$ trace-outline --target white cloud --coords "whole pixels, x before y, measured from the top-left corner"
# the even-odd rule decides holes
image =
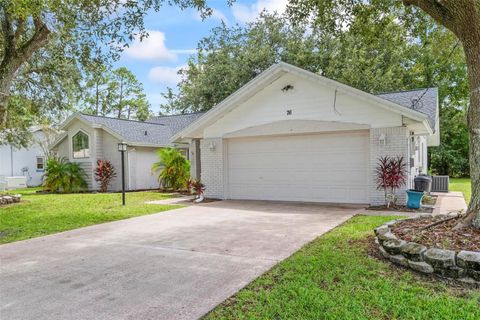
[[[148,77],[151,80],[164,85],[172,85],[176,84],[181,81],[181,75],[178,74],[178,71],[186,66],[181,65],[183,66],[171,67],[160,66],[152,68],[149,72]]]
[[[148,30],[149,36],[141,41],[138,37],[134,40],[130,47],[125,50],[125,54],[129,57],[137,59],[148,60],[155,60],[172,61],[177,58],[176,53],[168,49],[165,45],[165,35],[162,31]]]
[[[257,0],[257,2],[249,5],[243,4],[239,4],[235,3],[232,7],[232,13],[236,20],[243,23],[250,22],[254,21],[262,11],[266,11],[270,13],[276,12],[281,14],[284,13],[288,2],[288,0]]]

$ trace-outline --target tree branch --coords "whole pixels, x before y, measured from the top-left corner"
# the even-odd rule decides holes
[[[451,1],[439,0],[403,0],[403,2],[407,7],[412,5],[418,7],[434,18],[438,22],[446,27],[458,36],[458,32],[457,27],[458,25],[457,16],[451,13],[457,4],[455,2],[460,0]]]

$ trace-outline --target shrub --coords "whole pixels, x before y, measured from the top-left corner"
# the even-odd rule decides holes
[[[404,160],[404,158],[399,156],[395,157],[384,156],[378,159],[378,163],[376,169],[376,174],[377,190],[384,190],[385,198],[385,203],[388,208],[391,204],[395,205],[397,200],[396,193],[397,190],[406,184],[406,177],[407,179],[406,168],[407,164]]]
[[[112,180],[116,178],[116,171],[114,167],[111,163],[110,161],[106,160],[99,159],[98,161],[97,159],[97,165],[95,171],[95,179],[100,185],[100,191],[102,192],[106,192]]]
[[[188,189],[189,193],[197,195],[196,196],[196,198],[198,198],[203,195],[203,194],[205,190],[206,189],[204,184],[198,179],[190,179],[188,182]]]
[[[158,179],[162,188],[169,189],[178,190],[186,188],[190,173],[190,163],[176,148],[163,148],[157,151],[160,160],[152,165],[152,172],[156,173],[159,172],[159,176]]]
[[[68,193],[73,192],[78,192],[84,190],[88,187],[85,177],[84,171],[78,163],[68,162],[66,158],[62,157],[50,157],[47,161],[45,172],[43,176],[44,181],[43,184],[44,189],[54,192],[64,192]]]

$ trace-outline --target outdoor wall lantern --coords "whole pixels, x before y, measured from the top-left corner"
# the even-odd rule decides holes
[[[215,151],[216,147],[215,142],[210,142],[209,146],[209,150],[212,152]]]
[[[125,205],[125,166],[124,155],[127,150],[127,143],[122,141],[123,142],[118,143],[118,151],[121,152],[121,167],[122,175],[121,173],[122,183],[122,205]]]
[[[386,146],[386,138],[385,134],[382,133],[379,137],[379,144],[384,146],[385,144]]]

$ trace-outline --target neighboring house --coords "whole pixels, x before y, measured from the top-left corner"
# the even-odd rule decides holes
[[[108,159],[116,169],[117,177],[110,185],[110,191],[116,191],[121,190],[121,154],[118,150],[118,143],[126,142],[128,147],[125,157],[125,173],[127,190],[138,190],[158,188],[159,184],[156,175],[152,175],[151,168],[153,163],[159,160],[156,152],[159,148],[174,146],[170,141],[172,135],[183,129],[202,114],[192,114],[172,116],[155,117],[145,122],[119,119],[75,113],[65,120],[60,129],[64,131],[50,147],[58,156],[67,158],[70,162],[78,162],[85,171],[89,190],[97,190],[98,186],[94,176],[97,159]],[[188,145],[180,145],[179,148],[185,150],[185,155],[188,155]]]
[[[0,176],[13,177],[17,177],[24,176],[26,179],[26,183],[29,187],[42,185],[42,177],[44,173],[46,159],[45,148],[45,144],[48,138],[49,133],[45,133],[41,126],[35,126],[30,129],[32,136],[32,140],[28,146],[24,148],[16,148],[8,144],[6,145],[0,145]]]
[[[373,95],[285,63],[280,63],[272,66],[203,115],[196,121],[172,137],[173,143],[190,143],[192,175],[201,178],[206,187],[206,196],[224,199],[247,199],[347,203],[362,203],[379,204],[384,202],[383,192],[376,189],[375,178],[375,169],[379,157],[386,155],[393,156],[403,156],[409,164],[407,189],[412,186],[414,175],[427,172],[427,146],[439,146],[438,92],[436,88]],[[403,198],[405,192],[399,191]]]

